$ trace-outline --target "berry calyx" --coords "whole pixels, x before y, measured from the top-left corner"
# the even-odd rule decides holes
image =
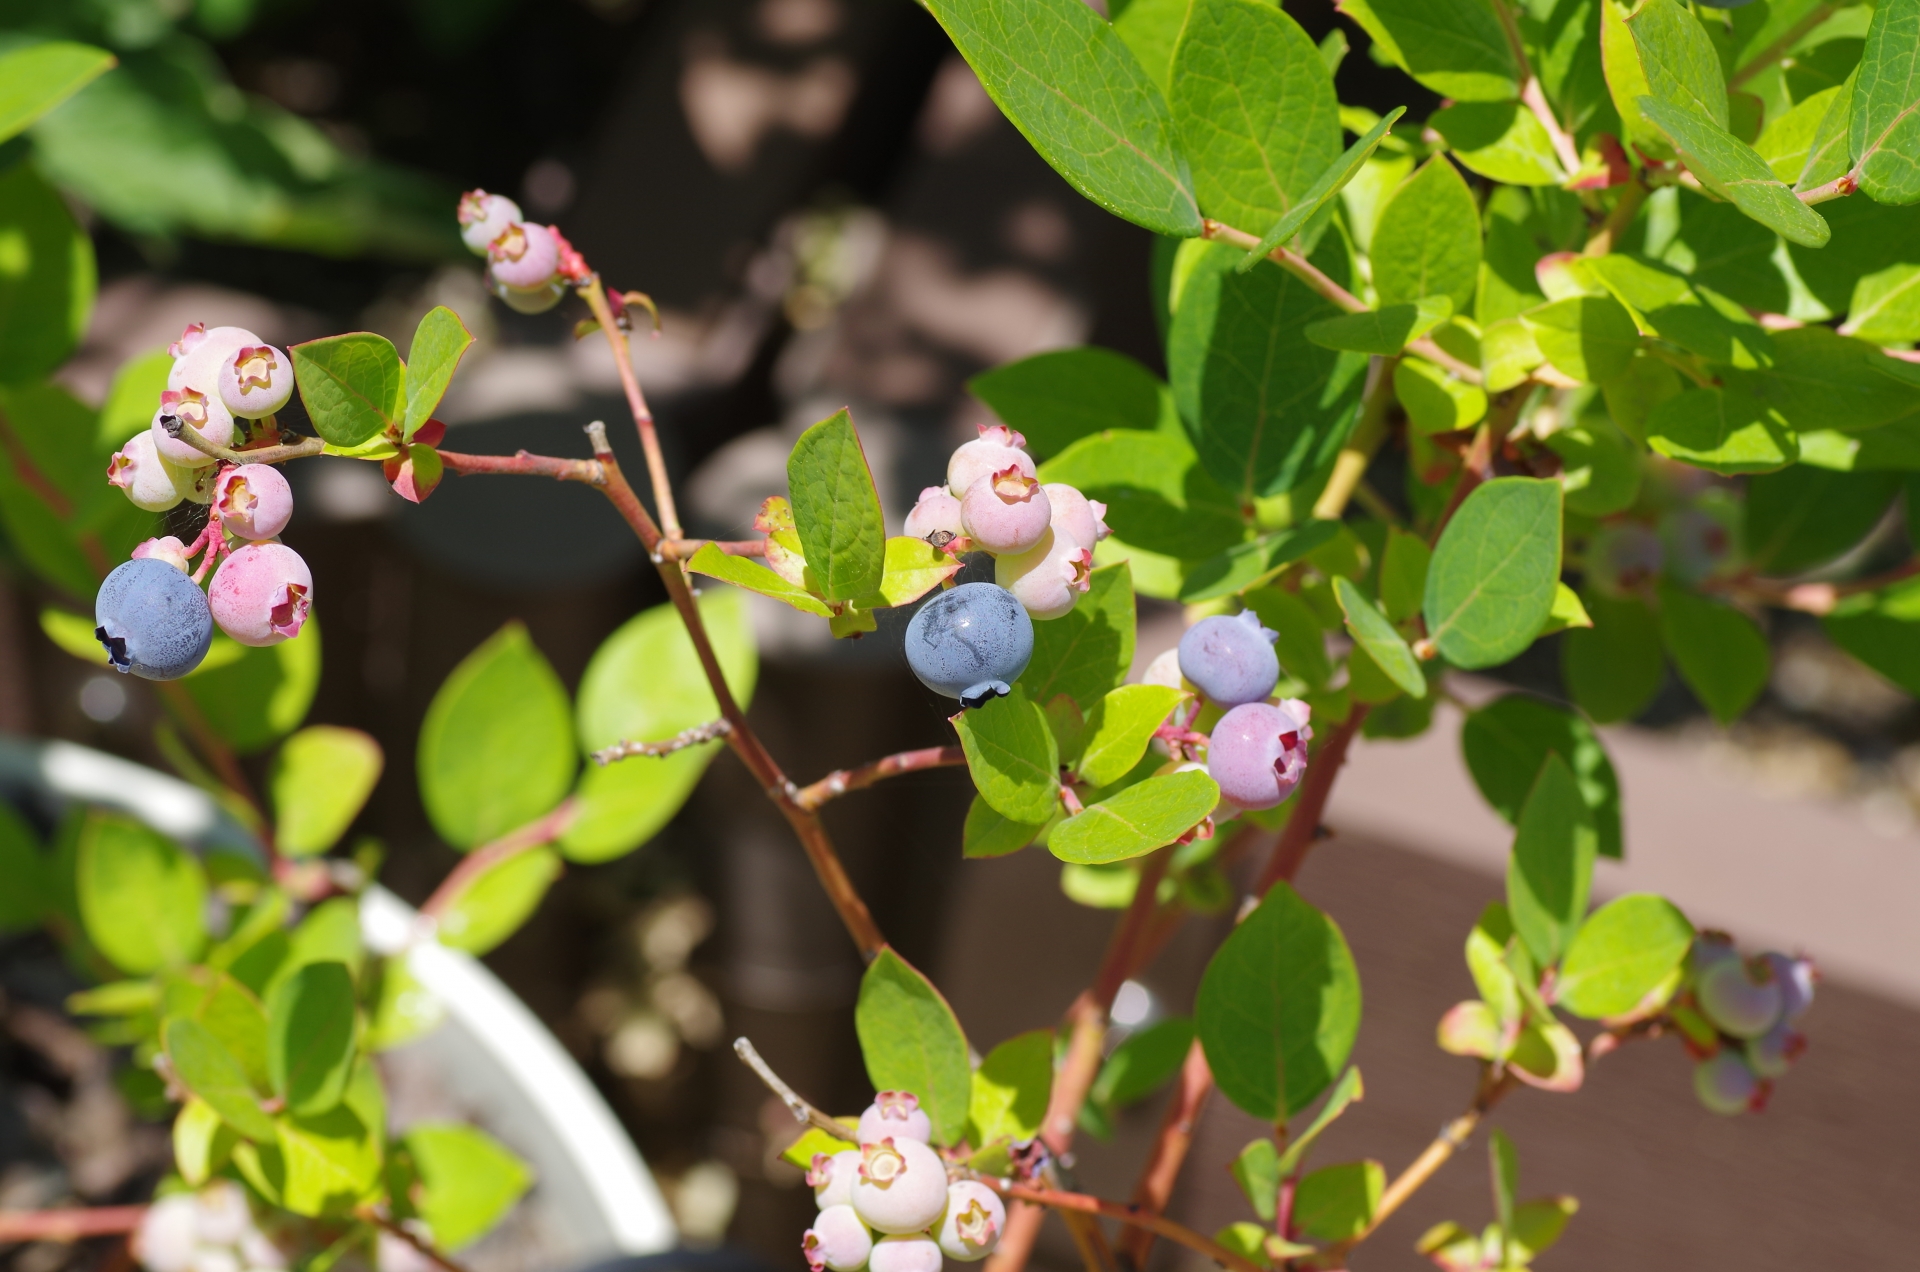
[[[879,1142],[860,1145],[861,1160],[852,1189],[852,1206],[862,1221],[878,1231],[891,1234],[921,1233],[938,1219],[946,1204],[947,1182],[944,1163],[931,1147],[913,1140],[889,1137]]]
[[[150,432],[142,432],[127,440],[111,458],[107,470],[108,483],[126,492],[130,501],[137,507],[147,511],[164,511],[177,505],[184,497],[175,476],[177,470],[162,460]]]
[[[1089,590],[1093,554],[1065,534],[1055,534],[1050,526],[1037,545],[1024,553],[1000,556],[995,559],[995,582],[1012,594],[1035,620],[1044,621],[1062,617],[1071,612],[1080,597]]]
[[[1220,787],[1222,796],[1242,809],[1255,810],[1274,807],[1290,796],[1305,774],[1312,731],[1308,724],[1311,709],[1302,701],[1290,699],[1277,704],[1247,703],[1232,708],[1215,726],[1208,741],[1207,770]]]
[[[249,343],[238,348],[222,362],[218,376],[218,390],[222,404],[237,418],[257,419],[271,415],[286,407],[294,386],[294,377],[288,357],[270,345]]]
[[[225,633],[241,644],[256,647],[272,646],[297,635],[306,621],[311,606],[312,576],[306,564],[294,550],[280,543],[250,543],[229,555],[215,572],[207,597],[214,618]]]
[[[1243,611],[1235,616],[1211,616],[1193,625],[1183,635],[1178,647],[1180,672],[1210,700],[1224,709],[1266,700],[1272,693],[1281,673],[1274,646],[1278,633],[1263,627],[1255,612]]]
[[[886,1137],[910,1139],[922,1143],[930,1143],[932,1130],[929,1116],[921,1107],[916,1096],[912,1092],[888,1090],[877,1093],[874,1102],[861,1114],[856,1132],[859,1142],[878,1141]]]
[[[189,353],[205,339],[207,331],[204,323],[195,322],[187,324],[178,338],[168,346],[167,353],[176,361]]]
[[[874,1244],[872,1234],[850,1205],[843,1203],[825,1207],[802,1237],[802,1251],[812,1271],[854,1272],[867,1263]]]
[[[462,195],[457,206],[456,215],[463,243],[477,256],[486,256],[490,244],[514,223],[523,220],[521,209],[513,200],[477,188]]]
[[[916,503],[906,516],[903,532],[906,536],[922,539],[943,550],[965,534],[962,522],[962,503],[943,486],[923,488]]]
[[[293,507],[292,491],[285,477],[269,463],[223,467],[214,483],[214,504],[223,527],[242,538],[249,540],[268,540],[280,534],[290,519]]]
[[[186,675],[199,665],[210,647],[214,623],[207,598],[185,572],[160,552],[124,562],[108,575],[96,595],[96,633],[113,669],[155,681],[174,680]]]
[[[949,1185],[947,1207],[934,1237],[945,1256],[964,1262],[976,1261],[992,1254],[998,1245],[1006,1225],[1005,1203],[992,1188],[975,1180],[961,1180]]]
[[[935,595],[917,610],[905,633],[904,650],[910,668],[923,685],[937,693],[959,699],[963,707],[979,707],[994,697],[1011,693],[1011,685],[1024,672],[1033,652],[1033,627],[1028,614],[1011,593],[989,582],[967,583]]]
[[[832,1206],[850,1203],[853,1183],[858,1174],[862,1156],[857,1149],[849,1149],[833,1154],[815,1154],[805,1180],[814,1189],[816,1204],[822,1211]]]
[[[993,554],[1019,554],[1033,548],[1046,535],[1052,521],[1052,509],[1045,490],[1032,476],[1022,472],[1018,464],[1012,464],[976,481],[961,500],[962,527],[977,546]]]
[[[963,444],[952,453],[947,470],[948,490],[957,498],[963,498],[976,481],[1011,466],[1018,467],[1028,478],[1037,475],[1034,461],[1024,450],[1025,440],[1022,435],[1002,425],[980,425],[978,438]]]

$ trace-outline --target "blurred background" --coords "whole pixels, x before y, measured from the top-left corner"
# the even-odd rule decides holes
[[[581,424],[602,417],[623,450],[632,437],[605,346],[571,341],[572,310],[526,318],[487,301],[451,215],[458,190],[483,185],[562,227],[613,286],[651,294],[662,328],[635,348],[692,534],[743,537],[802,427],[850,405],[894,524],[987,412],[963,388],[972,372],[1049,348],[1095,342],[1164,369],[1147,290],[1151,237],[1074,196],[1002,118],[932,20],[909,0],[0,0],[0,45],[28,31],[110,46],[123,65],[34,130],[33,153],[93,233],[102,277],[92,327],[61,381],[96,403],[120,362],[163,346],[189,321],[242,324],[277,344],[358,328],[405,340],[421,313],[447,303],[478,336],[443,411],[458,451],[586,454]],[[1808,1057],[1763,1118],[1718,1119],[1698,1109],[1678,1047],[1662,1043],[1603,1060],[1577,1096],[1519,1095],[1500,1114],[1526,1161],[1525,1190],[1575,1193],[1584,1207],[1548,1265],[1570,1269],[1891,1266],[1910,1260],[1920,1220],[1902,1185],[1920,1172],[1920,1104],[1909,1075],[1920,1040],[1920,720],[1909,697],[1829,649],[1815,627],[1775,617],[1775,681],[1764,704],[1732,734],[1714,730],[1676,682],[1636,726],[1607,733],[1625,790],[1629,864],[1602,874],[1604,891],[1660,887],[1705,923],[1821,957],[1827,970]],[[586,1067],[660,1178],[685,1236],[793,1269],[812,1198],[777,1155],[795,1128],[724,1046],[743,1032],[816,1103],[851,1112],[868,1099],[850,1019],[860,966],[788,832],[735,761],[722,756],[687,809],[646,848],[612,865],[570,869],[531,924],[487,959]],[[452,666],[508,619],[521,619],[571,688],[604,636],[662,594],[635,541],[589,492],[517,478],[452,479],[419,508],[391,497],[371,465],[320,459],[295,466],[298,516],[287,537],[312,563],[326,638],[315,720],[367,729],[387,750],[388,772],[357,828],[385,846],[387,884],[417,902],[453,863],[419,808],[410,763],[425,704]],[[1445,708],[1422,739],[1361,744],[1301,888],[1345,926],[1369,1000],[1358,1052],[1369,1098],[1328,1137],[1331,1153],[1403,1163],[1469,1098],[1473,1071],[1432,1046],[1438,1015],[1471,991],[1459,947],[1482,903],[1497,895],[1510,832],[1478,802],[1458,757],[1458,715]],[[962,865],[958,836],[971,784],[955,769],[897,780],[832,805],[826,818],[885,932],[943,987],[980,1045],[1054,1022],[1096,966],[1113,917],[1069,900],[1044,853]],[[35,937],[0,940],[0,1208],[140,1198],[168,1161],[164,1132],[133,1117],[92,1043],[46,1014],[72,986]],[[800,782],[894,750],[948,741],[947,708],[906,673],[896,623],[853,643],[776,606],[761,614],[756,726]],[[145,687],[87,669],[40,635],[42,588],[8,556],[0,570],[0,730],[63,737],[165,768]],[[1354,1260],[1363,1269],[1422,1267],[1410,1244],[1430,1222],[1491,1217],[1478,1143]],[[1256,1130],[1218,1100],[1208,1109],[1175,1212],[1205,1230],[1247,1215],[1223,1165]],[[1186,1010],[1226,916],[1195,921],[1121,1003],[1116,1036]],[[1119,1113],[1110,1144],[1081,1135],[1080,1176],[1088,1190],[1124,1196],[1160,1115],[1152,1099]],[[1364,55],[1364,35],[1342,22],[1356,49],[1338,74],[1342,101],[1424,115],[1433,99]],[[19,1272],[91,1265],[87,1248],[32,1244],[0,1253]],[[1548,640],[1500,678],[1559,698],[1556,650]],[[1141,662],[1178,639],[1178,609],[1146,603]],[[1338,21],[1327,0],[1286,5],[1316,40]],[[1038,1264],[1078,1267],[1063,1231],[1049,1227]]]

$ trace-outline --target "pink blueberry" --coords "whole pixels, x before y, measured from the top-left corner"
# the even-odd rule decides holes
[[[877,1142],[890,1136],[925,1143],[930,1142],[932,1130],[929,1116],[921,1107],[916,1096],[909,1091],[878,1091],[873,1103],[863,1112],[859,1120],[856,1135],[861,1144]]]
[[[1005,1203],[991,1187],[973,1180],[961,1180],[949,1185],[947,1208],[934,1235],[941,1250],[946,1256],[962,1262],[976,1261],[993,1253],[1006,1229]]]
[[[289,357],[283,352],[267,344],[250,344],[239,347],[222,362],[218,375],[218,390],[221,401],[233,415],[239,418],[256,419],[272,415],[286,406],[294,386],[294,377]]]
[[[903,529],[905,536],[927,540],[941,547],[964,534],[962,522],[962,503],[944,487],[936,486],[924,488],[913,508],[908,512]]]
[[[239,537],[250,540],[268,540],[280,534],[290,519],[293,507],[292,492],[284,476],[270,464],[247,464],[224,467],[215,482],[215,504],[223,526]]]
[[[194,388],[164,391],[149,430],[160,457],[179,467],[198,468],[213,464],[215,459],[170,434],[163,420],[176,419],[184,426],[191,426],[206,440],[220,447],[231,446],[235,430],[234,418],[221,401]]]
[[[1765,1100],[1768,1090],[1767,1084],[1757,1077],[1737,1051],[1722,1049],[1714,1055],[1698,1063],[1693,1074],[1696,1094],[1703,1106],[1714,1113],[1729,1116],[1756,1110]]]
[[[1032,549],[1048,531],[1053,516],[1045,489],[1032,477],[1022,472],[1016,464],[977,480],[961,500],[963,528],[976,546],[994,554],[1018,554]]]
[[[825,1207],[802,1238],[802,1250],[812,1272],[854,1272],[867,1263],[874,1244],[872,1234],[850,1206],[844,1203]]]
[[[1207,760],[1208,771],[1220,787],[1223,797],[1242,808],[1252,810],[1274,807],[1289,797],[1303,777],[1308,763],[1308,742],[1313,735],[1308,723],[1311,708],[1297,699],[1285,699],[1276,705],[1257,701],[1236,706],[1221,718],[1210,735]]]
[[[1784,1004],[1781,987],[1773,978],[1771,968],[1762,960],[1747,961],[1736,958],[1717,960],[1696,974],[1694,992],[1701,1010],[1713,1024],[1726,1033],[1743,1039],[1759,1037],[1780,1021]]]
[[[280,543],[252,543],[235,550],[217,567],[207,595],[214,619],[226,634],[245,646],[268,647],[298,634],[309,613],[313,581],[307,565],[294,550]]]
[[[814,1190],[817,1208],[823,1210],[836,1205],[850,1204],[853,1182],[857,1178],[861,1155],[857,1149],[847,1149],[834,1154],[815,1154],[805,1180]]]
[[[559,265],[559,243],[548,227],[536,223],[515,221],[489,242],[487,248],[490,272],[495,282],[506,287],[523,291],[535,291],[546,288],[553,282]]]
[[[196,1199],[191,1193],[177,1193],[159,1199],[143,1214],[130,1242],[132,1255],[149,1272],[188,1272],[193,1267],[199,1243],[199,1207]]]
[[[886,1236],[874,1244],[869,1260],[870,1272],[940,1272],[942,1254],[940,1246],[931,1238],[922,1234]]]
[[[947,1183],[944,1163],[934,1150],[917,1140],[889,1137],[860,1145],[861,1161],[853,1187],[852,1206],[863,1222],[884,1234],[921,1233],[937,1220],[945,1207]]]
[[[174,390],[190,387],[213,396],[218,396],[217,376],[221,366],[232,353],[245,346],[263,344],[260,338],[249,330],[235,326],[220,326],[209,329],[203,328],[192,339],[186,332],[174,347],[183,349],[170,368],[166,388]]]
[[[163,560],[184,572],[189,572],[191,559],[186,545],[174,535],[147,539],[136,546],[130,553],[130,559],[144,559],[151,558]]]
[[[1107,506],[1100,501],[1090,500],[1077,489],[1064,483],[1053,482],[1043,485],[1052,509],[1052,524],[1057,532],[1063,530],[1083,548],[1092,549],[1111,532],[1103,520]]]
[[[478,189],[463,194],[457,207],[457,218],[463,243],[477,256],[487,256],[489,244],[512,224],[523,220],[521,209],[511,199]]]
[[[1033,619],[1042,621],[1062,617],[1071,611],[1090,586],[1092,554],[1064,534],[1056,534],[1049,528],[1038,544],[1024,553],[1000,556],[995,559],[995,582],[1015,596]]]
[[[947,474],[949,492],[962,499],[974,483],[981,478],[1015,465],[1028,477],[1036,476],[1034,461],[1022,448],[1025,443],[1022,435],[1002,425],[979,425],[979,437],[956,448],[950,459]]]
[[[135,506],[148,511],[164,511],[178,504],[183,496],[176,483],[173,468],[160,458],[154,439],[150,432],[142,432],[127,440],[108,462],[107,477],[110,484],[124,490]]]

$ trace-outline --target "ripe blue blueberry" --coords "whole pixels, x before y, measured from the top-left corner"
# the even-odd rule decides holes
[[[1209,617],[1189,628],[1179,643],[1179,664],[1182,675],[1202,691],[1212,702],[1224,708],[1265,700],[1273,693],[1281,671],[1273,646],[1278,634],[1263,627],[1252,610],[1237,615]]]
[[[978,707],[995,696],[1004,695],[1025,670],[1033,652],[1033,623],[1019,601],[1005,589],[990,583],[978,582],[961,585],[934,597],[917,612],[906,630],[905,651],[910,668],[922,683],[938,693],[959,699],[964,707]]]
[[[1713,1113],[1730,1116],[1757,1110],[1764,1104],[1768,1089],[1737,1051],[1724,1049],[1695,1065],[1694,1080],[1696,1095],[1704,1107]]]
[[[209,650],[214,624],[206,596],[186,574],[159,556],[130,560],[116,568],[101,585],[96,600],[96,638],[101,641],[115,670],[158,681],[178,679],[196,668]]]

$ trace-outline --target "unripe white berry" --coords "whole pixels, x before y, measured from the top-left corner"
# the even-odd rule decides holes
[[[946,1256],[962,1262],[976,1261],[990,1255],[998,1245],[1007,1223],[1003,1200],[991,1187],[973,1180],[960,1180],[948,1188],[948,1204],[936,1234],[937,1244]]]
[[[176,1193],[160,1199],[147,1209],[133,1235],[131,1245],[134,1258],[150,1272],[189,1272],[199,1237],[198,1229],[200,1210],[197,1200],[191,1193]]]
[[[923,1144],[931,1142],[931,1121],[913,1093],[901,1091],[880,1091],[873,1102],[861,1115],[856,1133],[858,1141],[862,1144],[878,1142],[888,1137],[913,1140]]]
[[[848,1149],[831,1155],[815,1154],[805,1180],[814,1190],[817,1207],[823,1211],[833,1206],[850,1204],[853,1184],[858,1175],[861,1155],[857,1149]]]
[[[1033,459],[1023,450],[1024,436],[1002,425],[983,426],[979,427],[979,437],[956,448],[950,459],[947,475],[949,491],[957,498],[963,498],[977,480],[1014,465],[1029,479],[1037,474]]]
[[[934,1240],[923,1234],[886,1236],[874,1244],[869,1261],[871,1272],[939,1272],[942,1259],[941,1248]]]
[[[872,1234],[850,1205],[838,1204],[823,1209],[803,1236],[802,1249],[810,1267],[816,1272],[826,1269],[836,1272],[854,1272],[867,1263],[874,1244]]]
[[[947,1182],[944,1163],[932,1148],[911,1139],[888,1137],[878,1142],[862,1144],[860,1169],[853,1187],[852,1206],[863,1221],[884,1234],[922,1233],[939,1218],[946,1204]]]

